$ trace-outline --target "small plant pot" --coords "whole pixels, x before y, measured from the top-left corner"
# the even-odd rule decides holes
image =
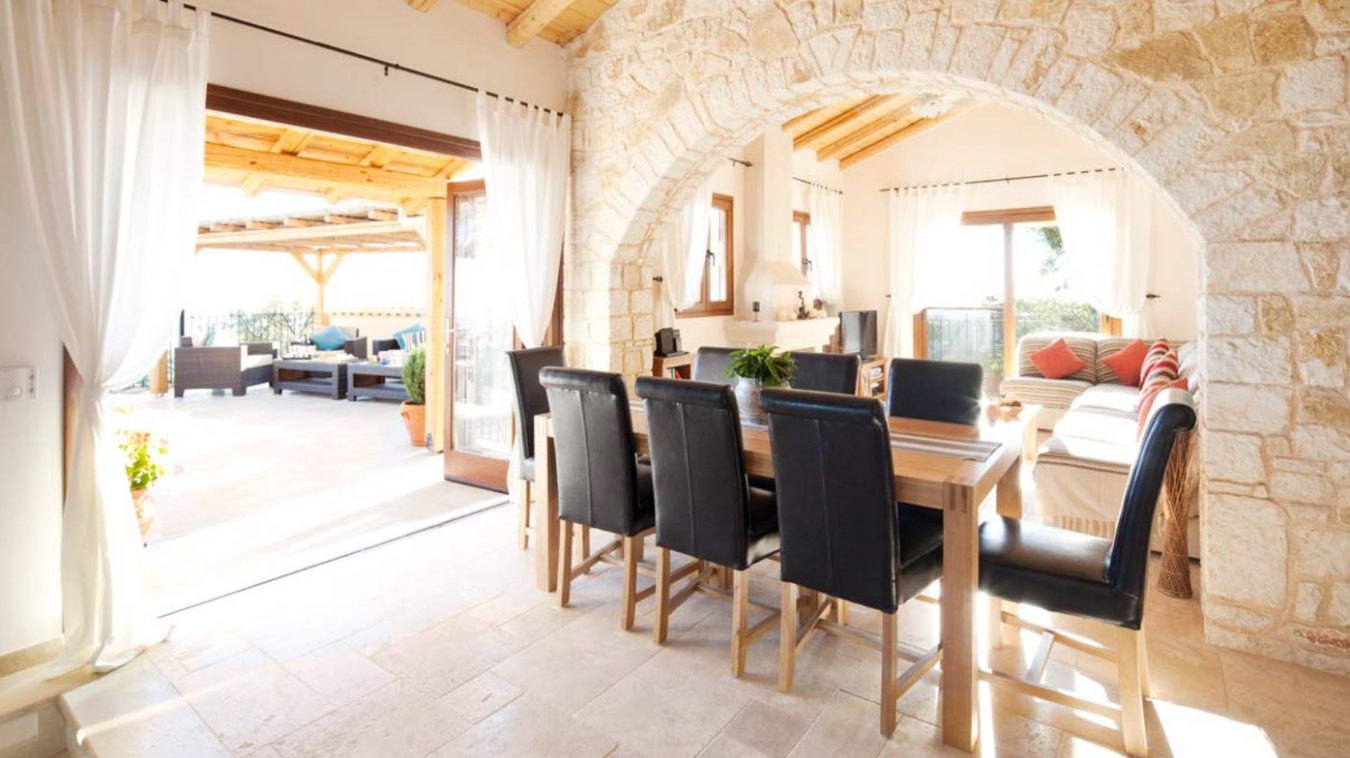
[[[426,410],[425,405],[403,402],[400,406],[400,414],[404,421],[411,443],[416,447],[425,447],[425,418]]]
[[[142,538],[143,546],[147,544],[148,534],[158,510],[156,504],[146,488],[130,490],[140,533]]]
[[[767,423],[767,417],[763,410],[760,402],[762,390],[762,385],[760,381],[743,377],[737,377],[734,387],[735,394],[741,419],[747,422],[762,425]]]

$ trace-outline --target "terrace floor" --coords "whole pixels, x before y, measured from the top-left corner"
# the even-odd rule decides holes
[[[124,428],[151,431],[169,441],[168,474],[151,491],[158,511],[148,537],[147,571],[162,612],[172,611],[375,545],[506,501],[502,494],[444,481],[441,457],[410,444],[396,403],[366,400],[353,402],[291,392],[275,396],[267,386],[257,386],[241,398],[197,389],[178,399],[139,392],[118,395],[117,423]]]
[[[128,666],[66,696],[66,706],[99,758],[172,755],[296,758],[302,756],[785,756],[954,755],[939,745],[937,671],[932,671],[900,701],[901,724],[890,741],[878,735],[879,658],[875,652],[825,634],[813,637],[799,657],[796,689],[785,695],[776,689],[776,630],[751,647],[746,676],[738,680],[729,675],[730,606],[725,602],[697,594],[673,615],[670,640],[663,648],[650,641],[651,600],[641,602],[635,631],[619,630],[620,572],[603,565],[574,584],[574,606],[558,610],[553,597],[533,589],[532,554],[515,548],[512,509],[495,508],[176,615],[173,637]],[[1350,737],[1350,679],[1204,644],[1198,602],[1173,600],[1154,593],[1149,598],[1146,624],[1155,698],[1148,706],[1151,755],[1341,755]],[[1075,717],[1062,709],[998,692],[983,711],[983,755],[1090,756],[1114,754],[1115,732]],[[1051,682],[1114,697],[1114,675],[1070,650],[1057,648],[1048,671]],[[912,602],[901,610],[903,640],[920,645],[934,641],[938,622],[934,607]],[[1000,668],[1027,661],[1036,645],[1030,637],[1000,653]],[[777,584],[766,574],[752,584],[757,601],[776,606]],[[857,623],[868,624],[869,613],[854,612]],[[1073,724],[1086,739],[1062,728]]]

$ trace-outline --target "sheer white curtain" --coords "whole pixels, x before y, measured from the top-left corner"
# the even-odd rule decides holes
[[[101,672],[122,665],[168,632],[148,604],[142,572],[143,551],[123,466],[103,401],[108,391],[140,378],[173,336],[179,306],[176,274],[193,253],[196,229],[196,200],[202,179],[208,14],[153,0],[107,3],[84,0],[40,0],[0,3],[0,69],[19,167],[16,180],[26,201],[40,255],[46,260],[64,343],[83,380],[75,421],[62,530],[62,594],[65,647],[57,665],[66,668],[88,663]]]
[[[889,194],[890,243],[890,303],[887,316],[884,348],[891,357],[906,357],[914,355],[912,317],[930,304],[927,299],[939,270],[942,253],[957,245],[966,193],[964,185],[943,186],[892,190]]]
[[[514,327],[526,348],[542,344],[554,306],[562,252],[567,196],[570,149],[570,117],[488,96],[480,90],[477,97],[478,128],[484,161],[488,220],[497,253],[501,256],[506,280],[512,283],[510,294]]]
[[[689,201],[679,212],[670,216],[658,231],[653,244],[657,246],[659,270],[662,281],[659,288],[660,300],[656,315],[658,328],[674,326],[675,310],[692,306],[700,297],[702,272],[707,253],[712,214],[712,185],[710,179],[695,190]]]
[[[1151,219],[1151,192],[1142,180],[1122,170],[1050,176],[1047,188],[1068,258],[1070,287],[1074,294],[1108,315],[1122,319],[1125,335],[1144,336],[1150,328],[1145,319],[1149,261],[1149,242]]]
[[[812,184],[807,186],[807,206],[811,221],[808,228],[811,262],[810,278],[817,297],[828,305],[838,306],[841,300],[842,289],[840,260],[841,236],[841,194],[832,189]]]

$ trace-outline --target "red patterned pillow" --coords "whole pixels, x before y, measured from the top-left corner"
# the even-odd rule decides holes
[[[1136,340],[1114,354],[1102,359],[1101,362],[1111,369],[1125,386],[1140,386],[1141,382],[1143,363],[1149,349],[1142,340]]]
[[[1145,392],[1152,386],[1160,383],[1166,384],[1179,377],[1179,359],[1175,351],[1168,350],[1161,357],[1146,365],[1141,380],[1141,386]]]
[[[1141,438],[1146,429],[1150,411],[1159,395],[1165,390],[1171,388],[1188,390],[1188,380],[1184,378],[1175,378],[1171,382],[1158,385],[1151,390],[1146,390],[1141,396],[1138,413],[1137,438]]]
[[[1148,375],[1152,365],[1165,356],[1167,352],[1171,349],[1170,344],[1166,338],[1158,338],[1149,347],[1141,366],[1141,383],[1147,380]]]
[[[1031,354],[1029,358],[1043,376],[1049,379],[1060,379],[1073,374],[1085,368],[1086,364],[1074,354],[1063,337],[1055,340],[1045,347]]]

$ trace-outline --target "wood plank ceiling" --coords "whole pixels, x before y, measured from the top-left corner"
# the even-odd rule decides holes
[[[446,196],[446,182],[473,164],[467,159],[223,114],[208,112],[206,127],[206,180],[213,183],[237,185],[251,195],[267,187],[322,193],[332,204],[350,198],[397,203],[409,214],[418,214],[429,198]]]
[[[457,0],[463,5],[496,18],[507,24],[507,40],[512,46],[521,47],[536,36],[562,46],[583,32],[618,0]],[[437,4],[437,0],[406,0],[408,5],[417,11],[428,12]]]
[[[372,253],[417,252],[426,249],[422,222],[402,218],[397,208],[367,206],[342,208],[330,210],[199,222],[197,245],[198,251],[212,248],[300,253]]]
[[[963,112],[969,105],[968,101],[955,103],[942,109],[919,107],[919,99],[904,95],[882,95],[844,101],[809,112],[786,122],[783,127],[794,137],[794,149],[814,149],[819,160],[838,159],[842,168],[847,168],[917,135]],[[930,117],[919,113],[934,113]]]

